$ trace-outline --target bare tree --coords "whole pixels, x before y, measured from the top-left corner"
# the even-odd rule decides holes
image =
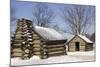
[[[33,12],[33,19],[34,23],[35,23],[40,26],[47,27],[48,27],[54,17],[54,13],[53,12],[49,7],[47,4],[43,3],[39,3],[35,5]]]
[[[66,32],[68,32],[75,35],[78,34],[85,34],[89,28],[89,25],[90,27],[92,23],[93,25],[94,20],[93,22],[93,18],[95,21],[94,17],[95,18],[94,16],[95,12],[94,14],[94,9],[90,7],[92,6],[86,6],[78,5],[74,5],[70,7],[64,7],[64,10],[62,12],[62,16],[66,23],[67,23],[69,30]]]
[[[57,31],[63,33],[61,32],[66,33],[67,33],[65,29],[60,27],[59,25],[55,24],[54,26],[53,24],[51,28],[55,29]]]
[[[91,38],[92,41],[95,42],[95,35],[96,37],[95,33],[96,32],[92,33]]]

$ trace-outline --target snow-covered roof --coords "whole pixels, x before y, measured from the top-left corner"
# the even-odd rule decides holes
[[[93,43],[90,39],[83,35],[76,35],[78,36],[84,40],[88,43]],[[77,36],[75,35],[71,36],[68,40],[68,43],[72,38],[73,40],[73,37]]]
[[[85,36],[81,35],[77,35],[80,37],[85,40],[85,41],[89,43],[93,43],[90,39]]]
[[[50,40],[60,40],[65,39],[62,35],[55,30],[50,28],[41,27],[39,26],[35,26],[35,31],[45,39]]]

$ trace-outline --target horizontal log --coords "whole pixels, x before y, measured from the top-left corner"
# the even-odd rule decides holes
[[[41,52],[34,52],[35,55],[41,55]]]
[[[41,51],[41,48],[33,48],[33,51]]]
[[[34,44],[33,47],[41,47],[41,44]]]
[[[55,47],[53,48],[58,47],[64,47],[64,45],[60,44],[56,45],[47,45],[47,48],[52,48]]]
[[[55,50],[64,49],[66,47],[63,46],[61,47],[59,47],[47,48],[49,50]]]
[[[48,54],[53,54],[64,53],[66,51],[57,51],[53,52],[48,52]]]
[[[22,55],[22,53],[13,53],[12,56],[17,57],[21,57]]]
[[[23,40],[21,39],[16,39],[14,40],[15,44],[16,42],[20,43],[18,42],[23,42]]]
[[[14,48],[16,49],[12,49],[12,52],[23,52],[21,48]]]
[[[16,34],[15,37],[18,38],[24,36],[21,34]]]
[[[15,46],[21,46],[23,44],[12,44]]]
[[[33,50],[33,52],[41,52],[41,50]]]
[[[52,54],[48,54],[48,57],[57,56],[66,55],[68,55],[64,52],[60,53]]]
[[[66,49],[62,48],[54,49],[56,48],[52,49],[47,49],[48,52],[59,51],[64,51]]]
[[[33,44],[40,44],[42,42],[39,40],[35,40],[34,39]]]
[[[22,46],[20,45],[11,45],[12,50],[13,49],[18,48],[22,48]]]
[[[48,42],[47,40],[45,44],[50,45],[55,45],[60,44],[64,45],[64,43],[68,40],[48,40]]]

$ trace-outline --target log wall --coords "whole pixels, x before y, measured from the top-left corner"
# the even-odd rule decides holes
[[[32,21],[27,20],[23,19],[19,20],[18,21],[17,28],[15,32],[14,37],[11,38],[11,57],[18,57],[22,59],[28,59],[35,55],[40,57],[41,59],[45,59],[52,56],[66,55],[67,54],[66,52],[66,48],[64,44],[66,41],[67,40],[58,41],[54,40],[56,41],[51,41],[49,42],[43,39],[42,36],[41,36],[34,30],[33,29]]]

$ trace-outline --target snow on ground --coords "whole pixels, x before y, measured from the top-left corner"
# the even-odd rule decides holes
[[[68,55],[76,55],[89,56],[94,56],[95,55],[95,51],[89,51],[85,52],[68,52]]]
[[[59,56],[53,57],[51,57],[47,59],[41,59],[38,57],[34,56],[28,60],[22,60],[18,58],[12,58],[11,60],[11,64],[12,66],[23,65],[28,65],[41,64],[46,64],[59,63],[70,62],[74,62],[87,61],[93,61],[96,59],[94,58],[95,54],[94,51],[90,51],[86,52],[68,52],[68,55]]]
[[[45,64],[58,63],[68,62],[72,62],[83,61],[81,59],[73,58],[75,57],[70,57],[66,55],[67,56],[63,56],[51,57],[47,59],[38,59],[33,57],[29,60],[20,60],[19,58],[15,58],[11,59],[11,64],[12,66],[21,65],[27,65],[40,64]]]
[[[85,52],[68,52],[68,55],[71,57],[76,57],[80,59],[82,59],[82,61],[95,61],[95,51],[89,51]]]

